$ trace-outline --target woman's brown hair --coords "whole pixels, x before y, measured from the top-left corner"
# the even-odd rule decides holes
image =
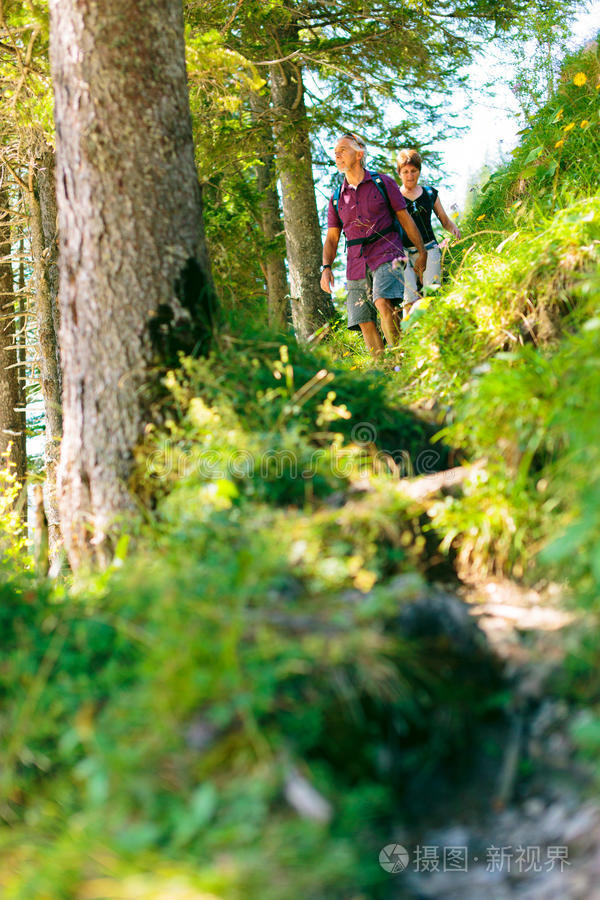
[[[420,171],[422,166],[422,159],[419,153],[413,149],[403,149],[398,152],[396,161],[398,173],[402,167],[406,165],[412,165]]]

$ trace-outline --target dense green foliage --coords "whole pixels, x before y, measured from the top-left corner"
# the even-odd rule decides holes
[[[136,462],[133,486],[140,502],[139,517],[127,523],[111,569],[52,585],[32,574],[7,480],[0,515],[0,604],[4,642],[0,681],[1,783],[0,892],[6,900],[122,897],[200,900],[339,900],[388,897],[398,886],[377,864],[379,850],[394,838],[441,776],[458,783],[473,763],[473,729],[506,701],[492,665],[475,651],[465,655],[443,635],[410,636],[403,617],[416,602],[434,597],[433,581],[448,576],[454,552],[461,569],[561,576],[597,622],[600,581],[600,463],[596,429],[600,392],[597,340],[600,323],[600,205],[597,191],[599,67],[594,51],[569,60],[558,92],[533,118],[510,162],[490,179],[475,203],[447,285],[405,323],[402,353],[372,367],[353,339],[335,328],[318,351],[302,350],[280,336],[246,326],[222,335],[209,360],[182,360],[181,369],[168,374]],[[597,752],[599,691],[597,627],[568,662],[561,690],[590,705],[589,720],[580,722],[578,741],[591,754]],[[485,460],[462,491],[425,504],[408,499],[399,489],[398,475],[446,465],[446,443],[467,460]],[[294,788],[312,808],[315,819],[299,812]],[[240,207],[233,200],[220,214],[237,216]],[[410,407],[428,411],[429,425]]]
[[[482,655],[478,680],[470,687],[460,656],[445,638],[409,639],[400,626],[401,610],[428,594],[427,578],[442,561],[434,539],[421,533],[422,507],[398,492],[372,435],[345,434],[354,408],[414,449],[427,444],[416,416],[390,409],[375,377],[314,377],[303,384],[309,353],[275,344],[242,348],[237,341],[234,352],[227,344],[208,361],[185,361],[182,373],[167,376],[168,397],[160,403],[161,420],[140,450],[138,488],[146,488],[147,521],[138,523],[135,552],[128,556],[124,539],[111,569],[100,576],[82,576],[66,590],[32,582],[5,587],[3,608],[10,611],[1,684],[4,701],[2,731],[11,737],[3,753],[4,818],[12,830],[0,836],[2,894],[6,898],[92,896],[127,890],[127,874],[148,878],[147,896],[169,889],[169,872],[188,886],[189,897],[297,898],[299,885],[310,898],[385,897],[390,882],[376,858],[407,807],[442,764],[457,772],[469,762],[469,710],[489,708],[497,677]],[[293,785],[303,793],[318,791],[333,817],[318,822],[299,815],[286,799]],[[447,679],[454,673],[459,689],[450,691]]]
[[[454,267],[454,279],[419,318],[408,320],[403,364],[410,372],[410,382],[400,388],[405,397],[422,400],[430,394],[450,406],[444,437],[471,457],[487,459],[485,487],[477,483],[462,501],[447,500],[435,522],[459,545],[465,563],[525,571],[543,547],[543,564],[557,567],[570,558],[569,577],[575,588],[597,594],[599,584],[593,547],[598,539],[594,472],[599,471],[592,432],[596,420],[598,291],[600,282],[600,207],[596,174],[600,160],[599,115],[600,64],[594,48],[567,61],[557,93],[532,119],[511,161],[486,182],[470,215],[470,229]]]

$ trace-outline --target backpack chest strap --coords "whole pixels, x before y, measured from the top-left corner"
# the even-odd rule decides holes
[[[367,237],[352,239],[346,241],[347,247],[358,245],[364,246],[373,243],[382,237],[396,230],[395,226],[391,225]]]

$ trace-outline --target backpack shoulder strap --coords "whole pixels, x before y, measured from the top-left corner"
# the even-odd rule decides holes
[[[402,236],[403,230],[398,220],[396,213],[392,207],[385,182],[380,173],[375,173],[371,172],[371,176],[378,190],[386,202],[392,221],[392,229],[397,232]]]
[[[383,178],[380,173],[375,172],[374,174],[372,171],[371,176],[376,186],[380,193],[383,197],[393,218],[395,218],[395,213],[391,206],[387,189]]]
[[[341,191],[342,184],[338,183],[335,188],[332,195],[332,200],[335,211],[339,217],[339,202]]]
[[[437,199],[439,191],[431,186],[424,186],[423,188],[424,192],[427,196],[430,202],[432,209]]]
[[[343,182],[338,182],[333,192],[331,199],[334,209],[339,218],[339,203],[341,191],[342,186]],[[344,231],[344,238],[346,247],[347,249],[348,244],[344,229],[343,228],[343,222],[342,224],[342,231]],[[341,222],[341,216],[340,219]]]

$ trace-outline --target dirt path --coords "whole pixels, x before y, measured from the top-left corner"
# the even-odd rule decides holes
[[[485,766],[475,773],[467,789],[461,788],[436,811],[437,824],[431,828],[424,824],[415,835],[401,835],[410,859],[404,873],[398,876],[398,898],[443,898],[447,900],[504,900],[511,897],[526,900],[600,900],[600,794],[591,770],[582,764],[570,735],[578,714],[553,690],[552,683],[563,664],[570,634],[583,625],[565,606],[560,586],[551,583],[528,589],[508,580],[495,579],[464,584],[460,593],[502,665],[510,697],[506,725],[496,766]]]

